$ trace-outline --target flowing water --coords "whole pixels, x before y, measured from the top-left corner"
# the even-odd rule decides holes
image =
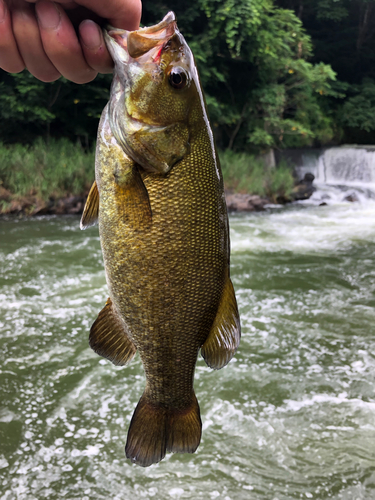
[[[194,384],[202,413],[203,439],[195,455],[169,454],[163,462],[145,469],[131,464],[123,457],[128,424],[145,382],[139,356],[127,367],[120,368],[97,356],[88,346],[88,330],[107,297],[97,228],[80,231],[77,217],[0,220],[0,500],[67,499],[222,499],[226,500],[345,499],[375,499],[375,202],[366,199],[363,203],[343,203],[321,206],[299,204],[285,208],[272,208],[263,213],[231,216],[232,274],[242,320],[243,334],[239,351],[231,363],[219,372],[210,371],[199,359]]]

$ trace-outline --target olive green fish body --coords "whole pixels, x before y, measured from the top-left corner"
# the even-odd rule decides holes
[[[146,107],[141,94],[139,107],[125,108],[133,88],[120,92],[118,82],[114,82],[111,102],[104,110],[99,128],[96,163],[96,181],[99,203],[99,229],[110,298],[90,331],[90,345],[100,354],[119,364],[125,364],[138,350],[146,373],[145,391],[134,413],[128,435],[126,454],[132,461],[144,466],[161,460],[167,451],[194,452],[199,443],[201,432],[199,408],[193,389],[194,371],[199,348],[209,367],[220,368],[230,360],[237,348],[240,336],[239,316],[229,273],[229,246],[228,223],[221,172],[198,80],[193,77],[185,94],[187,100],[181,120],[173,121],[176,111],[162,120],[160,125],[152,123],[141,129],[133,117]],[[148,37],[138,38],[145,32],[139,29],[135,41],[128,35],[127,42],[139,59],[153,42],[154,32]],[[168,41],[176,32],[175,21],[168,16],[157,27],[164,29],[160,53],[168,51]],[[186,44],[181,36],[176,43],[179,50]],[[124,113],[129,127],[123,128],[121,119]],[[181,85],[179,74],[172,83]],[[186,64],[179,54],[178,64]],[[177,100],[184,94],[176,92]],[[182,106],[178,101],[177,114]],[[136,83],[141,77],[136,73]],[[168,150],[176,144],[172,153]]]
[[[117,310],[129,327],[129,336],[140,353],[146,372],[149,397],[162,405],[182,406],[191,400],[193,376],[198,350],[205,341],[216,314],[228,270],[228,236],[226,220],[226,206],[223,196],[222,181],[212,155],[205,155],[204,151],[209,149],[207,132],[202,132],[191,144],[191,152],[166,175],[143,174],[143,180],[148,193],[152,214],[152,224],[130,225],[123,217],[123,207],[117,193],[118,187],[110,167],[101,173],[100,188],[99,228],[111,298]]]

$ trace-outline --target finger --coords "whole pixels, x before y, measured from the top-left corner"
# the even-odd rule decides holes
[[[6,71],[12,73],[17,73],[22,71],[25,67],[24,62],[19,52],[12,30],[11,15],[4,1],[5,0],[0,0],[0,67]]]
[[[61,76],[57,69],[55,68],[46,55],[40,37],[38,24],[35,17],[34,8],[24,3],[24,5],[12,13],[12,21],[13,31],[17,44],[20,53],[26,66],[30,73],[40,80],[47,82],[56,80]]]
[[[70,0],[56,0],[56,2],[63,5],[64,9],[71,9],[80,5],[85,7],[98,15],[103,19],[107,19],[109,23],[116,27],[129,30],[135,30],[139,28],[140,18],[141,20],[142,5],[141,0],[109,0],[105,1],[101,0],[78,0],[74,1]],[[29,2],[35,3],[39,0],[25,0]]]
[[[105,1],[101,0],[76,0],[76,2],[94,12],[102,18],[106,20],[115,27],[130,30],[138,30],[141,17],[142,7],[141,0],[109,0]]]
[[[77,7],[78,4],[74,1],[68,0],[57,0],[57,3],[63,4],[64,6],[64,8],[68,8],[68,9]],[[29,3],[36,3],[40,0],[25,0]]]
[[[42,0],[36,3],[36,11],[42,42],[45,52],[52,63],[61,74],[68,79],[76,83],[86,83],[93,80],[98,73],[88,65],[83,55],[79,41],[72,25],[64,10],[60,6],[53,2]]]
[[[111,73],[113,70],[113,61],[106,47],[101,29],[96,23],[90,20],[84,20],[79,27],[79,31],[82,49],[86,60],[89,66],[101,73]]]

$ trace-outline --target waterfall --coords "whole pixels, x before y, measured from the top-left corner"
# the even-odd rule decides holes
[[[299,161],[296,167],[296,172],[301,180],[308,171],[315,176],[314,184],[317,190],[310,199],[310,202],[317,203],[336,203],[357,201],[364,202],[369,199],[375,199],[375,146],[360,146],[351,145],[331,148],[319,151],[310,152],[307,150],[301,152]]]
[[[316,182],[337,185],[355,186],[369,184],[375,185],[375,150],[368,149],[349,146],[326,149],[319,158],[316,174]]]

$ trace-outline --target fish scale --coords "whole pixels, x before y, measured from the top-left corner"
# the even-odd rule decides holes
[[[193,453],[199,444],[201,435],[200,409],[193,388],[194,372],[199,348],[208,366],[217,369],[224,367],[236,352],[240,337],[240,324],[236,300],[229,274],[229,245],[228,220],[223,188],[223,182],[193,56],[183,37],[178,31],[173,13],[169,13],[159,25],[134,32],[119,30],[105,32],[105,39],[115,63],[115,74],[109,103],[103,112],[99,126],[96,159],[96,181],[90,193],[81,222],[83,229],[98,219],[100,237],[110,297],[91,329],[89,342],[93,349],[116,364],[124,365],[139,351],[146,375],[146,387],[132,417],[125,450],[127,457],[144,467],[161,460],[167,451]],[[160,107],[160,101],[169,105]]]

